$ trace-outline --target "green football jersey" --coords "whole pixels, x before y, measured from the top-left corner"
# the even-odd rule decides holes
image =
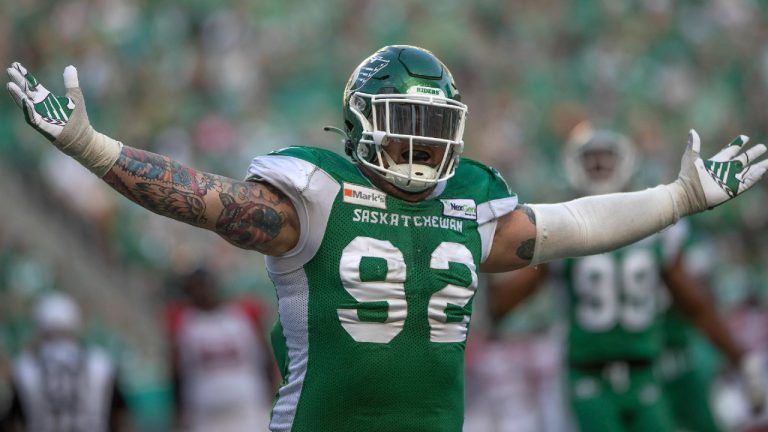
[[[282,345],[284,379],[274,404],[270,428],[275,431],[461,431],[463,420],[463,359],[478,269],[489,253],[497,218],[515,209],[517,201],[497,172],[474,161],[463,159],[452,179],[438,185],[434,194],[417,204],[396,199],[375,188],[350,160],[330,151],[306,147],[291,147],[254,159],[249,170],[249,178],[266,180],[290,196],[300,218],[301,233],[298,246],[281,257],[266,257],[268,272],[276,288],[281,335],[272,338]]]
[[[689,317],[685,315],[679,307],[674,307],[671,296],[667,294],[661,297],[660,309],[662,314],[662,323],[664,338],[664,347],[667,349],[687,349],[695,329]],[[684,220],[677,223],[680,238],[679,243],[680,243],[681,253],[686,253],[686,262],[691,260],[701,258],[695,252],[692,247],[694,240],[693,234],[688,223]],[[701,269],[691,269],[686,267],[686,272],[690,275],[695,275],[700,273]],[[696,263],[697,266],[703,263]],[[707,260],[702,260],[706,263]]]
[[[673,227],[665,231],[613,252],[564,260],[562,271],[569,298],[569,324],[567,357],[569,364],[585,366],[620,360],[639,361],[652,361],[661,352],[663,339],[659,305],[659,294],[663,286],[660,277],[663,268],[679,255],[680,247],[678,228]]]

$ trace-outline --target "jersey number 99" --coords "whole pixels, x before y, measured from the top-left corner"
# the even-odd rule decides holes
[[[658,266],[651,252],[643,249],[629,250],[621,259],[612,254],[596,255],[578,259],[574,269],[574,288],[577,299],[575,317],[582,328],[591,331],[607,331],[619,324],[627,331],[641,331],[646,329],[653,320],[656,313],[656,292],[658,285]]]

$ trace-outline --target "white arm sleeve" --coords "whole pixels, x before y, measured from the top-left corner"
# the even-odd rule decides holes
[[[590,196],[563,203],[530,205],[536,217],[537,232],[532,265],[568,257],[591,255],[606,252],[632,243],[657,232],[676,222],[681,215],[678,203],[684,193],[676,182],[636,192]]]

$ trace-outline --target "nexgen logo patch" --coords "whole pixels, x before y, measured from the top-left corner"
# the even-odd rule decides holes
[[[447,216],[451,216],[466,219],[477,220],[477,207],[474,200],[468,199],[454,199],[452,200],[441,200],[444,207],[443,214]]]
[[[383,209],[386,209],[386,194],[380,191],[374,189],[344,182],[343,187],[343,201],[348,203]]]

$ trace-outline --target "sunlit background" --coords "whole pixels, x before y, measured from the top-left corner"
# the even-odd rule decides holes
[[[768,135],[768,2],[753,0],[683,0],[369,1],[192,0],[181,2],[151,0],[0,1],[0,59],[4,65],[20,60],[53,92],[63,92],[62,70],[69,64],[77,66],[91,121],[95,128],[129,145],[161,153],[206,171],[241,179],[252,157],[290,145],[312,145],[343,151],[337,137],[322,131],[324,125],[340,126],[342,90],[356,64],[386,44],[412,44],[430,49],[450,67],[469,110],[465,154],[499,169],[523,202],[553,202],[571,197],[558,155],[572,127],[583,120],[627,133],[641,149],[644,159],[634,186],[643,187],[674,180],[689,128],[697,128],[708,156],[742,132],[762,142]],[[122,381],[141,430],[166,430],[170,418],[166,352],[160,321],[160,309],[176,295],[174,278],[205,260],[222,276],[227,294],[254,296],[274,308],[275,298],[260,255],[233,248],[215,236],[151,214],[119,196],[29,128],[10,97],[0,100],[0,362],[2,371],[33,334],[27,307],[42,293],[56,288],[72,293],[82,304],[88,317],[88,338],[107,347],[118,358]],[[719,306],[727,313],[747,300],[768,305],[768,181],[718,210],[693,218],[697,242]],[[509,333],[523,332],[558,323],[552,307],[532,305],[509,319]],[[482,306],[477,302],[475,332],[483,332]]]

